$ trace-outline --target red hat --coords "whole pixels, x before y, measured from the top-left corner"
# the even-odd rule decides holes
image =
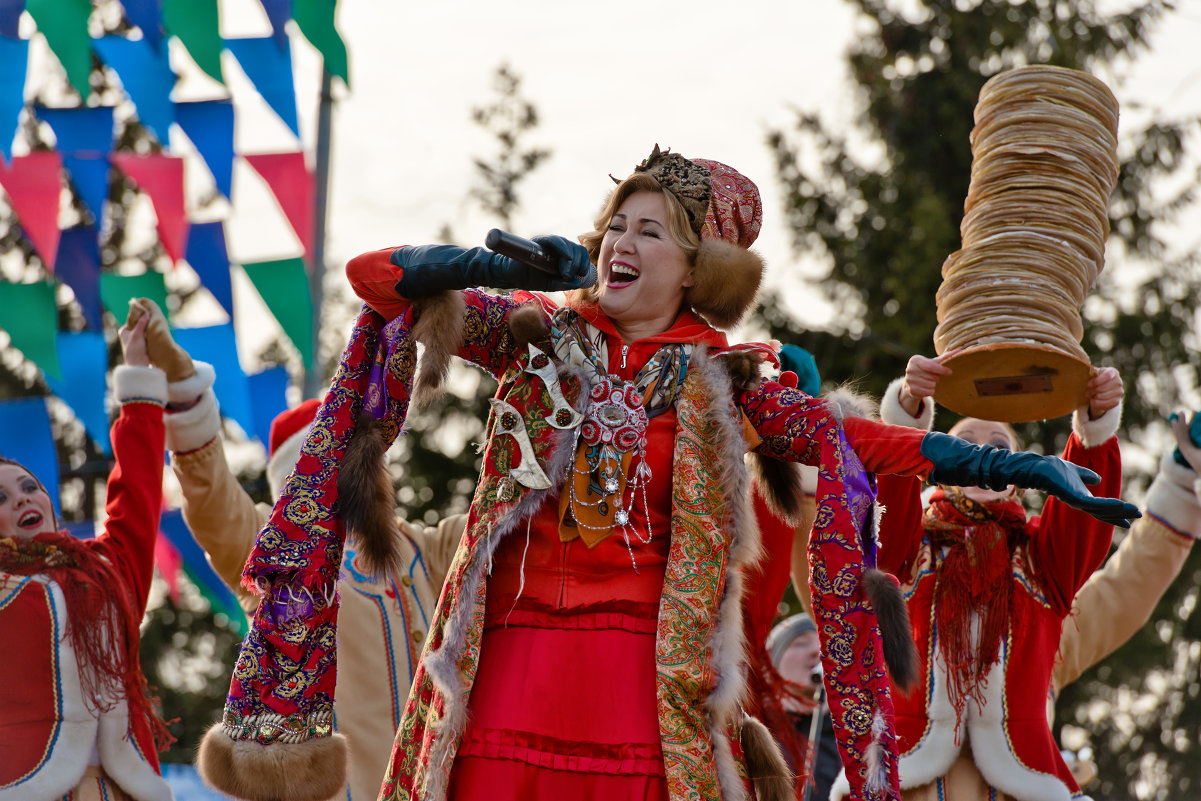
[[[272,422],[269,435],[267,475],[273,496],[278,496],[284,483],[299,457],[303,440],[309,426],[315,418],[322,401],[316,399],[309,399],[292,408],[277,415]]]

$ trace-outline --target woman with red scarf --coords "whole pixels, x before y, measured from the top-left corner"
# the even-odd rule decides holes
[[[1026,801],[1065,801],[1083,798],[1052,736],[1046,717],[1046,699],[1061,632],[1076,593],[1107,555],[1113,526],[1048,497],[1040,515],[1028,519],[1019,488],[995,490],[938,485],[923,510],[918,480],[881,475],[878,500],[886,509],[881,525],[880,567],[895,574],[901,581],[921,662],[919,684],[909,695],[894,690],[902,788],[905,801],[1011,798]],[[1117,436],[1123,386],[1116,369],[1098,369],[1087,387],[1088,404],[1074,412],[1072,432],[1061,458],[1094,470],[1102,479],[1094,494],[1115,497],[1120,493],[1121,465]],[[903,378],[893,382],[881,402],[882,420],[925,428],[932,422],[934,388],[949,371],[942,363],[951,353],[937,359],[914,356]],[[1020,444],[1009,424],[965,417],[949,433],[976,443],[1017,450]]]
[[[111,433],[116,464],[109,476],[104,530],[93,540],[78,540],[58,528],[52,501],[40,481],[15,461],[0,459],[0,636],[8,669],[0,689],[0,801],[48,801],[65,797],[77,801],[171,801],[172,791],[160,774],[157,753],[172,741],[156,711],[139,664],[139,625],[147,604],[161,503],[164,438],[163,412],[167,387],[164,372],[150,365],[146,350],[147,299],[136,299],[120,336],[126,363],[114,371],[114,392],[122,407]]]

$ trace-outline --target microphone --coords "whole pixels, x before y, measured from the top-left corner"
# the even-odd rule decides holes
[[[537,243],[512,234],[500,229],[494,228],[487,232],[485,239],[485,245],[488,249],[526,265],[555,276],[559,275],[556,263]]]

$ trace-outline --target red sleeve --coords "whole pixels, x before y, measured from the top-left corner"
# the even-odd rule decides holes
[[[900,578],[908,575],[913,560],[916,555],[923,536],[921,493],[921,481],[914,477],[882,475],[877,478],[878,487],[877,500],[882,509],[880,524],[877,563],[879,568]]]
[[[1067,615],[1077,591],[1105,559],[1112,541],[1113,527],[1084,512],[1072,508],[1053,496],[1048,496],[1041,515],[1030,520],[1028,526],[1030,537],[1029,550],[1032,562],[1050,602],[1059,614]],[[1092,470],[1101,476],[1101,483],[1088,487],[1094,496],[1118,498],[1121,491],[1121,458],[1117,437],[1112,437],[1097,447],[1087,449],[1073,432],[1061,458]]]
[[[407,310],[410,301],[396,294],[395,285],[403,274],[403,269],[389,261],[392,254],[398,248],[387,248],[365,253],[355,257],[348,262],[345,269],[347,279],[356,295],[378,313],[390,320],[399,316]]]
[[[879,475],[911,476],[925,479],[934,465],[920,453],[921,441],[928,432],[906,426],[897,426],[856,417],[848,417],[843,420],[843,427],[849,442],[866,469]]]
[[[165,447],[163,408],[155,403],[135,401],[122,404],[120,413],[111,430],[115,464],[107,482],[106,519],[103,532],[95,539],[95,545],[124,575],[132,592],[138,619],[144,613],[152,578],[154,549],[160,521]]]

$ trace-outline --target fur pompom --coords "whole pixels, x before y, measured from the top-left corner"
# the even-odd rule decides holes
[[[414,409],[423,408],[436,396],[448,377],[451,360],[458,350],[462,342],[464,317],[466,308],[462,293],[458,291],[446,291],[413,301],[414,317],[413,338],[423,346],[424,350],[413,384],[412,405]]]
[[[387,468],[385,456],[388,445],[383,429],[371,414],[361,414],[357,421],[356,429],[347,447],[337,481],[340,512],[349,534],[353,535],[360,547],[359,555],[366,570],[377,576],[384,576],[391,572],[400,573],[399,528],[396,519],[395,502],[391,476]]]
[[[804,492],[800,465],[768,457],[751,451],[748,460],[753,482],[760,490],[770,510],[777,516],[793,525],[799,525],[802,519]]]
[[[794,778],[777,743],[765,725],[754,717],[746,716],[742,721],[740,739],[748,774],[752,781],[758,801],[795,801],[797,796],[794,787]]]
[[[905,600],[899,585],[892,576],[878,569],[872,568],[863,573],[863,589],[876,612],[881,635],[884,658],[894,683],[904,692],[909,692],[917,683],[919,666],[917,649],[913,637]]]
[[[765,265],[762,259],[755,253],[720,239],[706,239],[701,242],[693,271],[694,284],[685,290],[684,301],[716,328],[727,329],[734,327],[750,309],[756,300]]]
[[[346,782],[347,746],[344,735],[339,734],[298,743],[276,743],[265,746],[255,742],[231,740],[224,732],[220,722],[208,730],[199,746],[196,763],[201,778],[209,786],[235,798],[253,801],[326,801],[344,792]]]
[[[534,344],[545,352],[549,352],[549,344],[545,343],[549,334],[549,327],[546,320],[545,313],[539,304],[531,302],[518,307],[511,312],[508,319],[508,325],[520,352],[524,352],[530,344]]]
[[[834,388],[823,395],[837,419],[842,420],[849,416],[871,420],[877,420],[879,408],[877,403],[871,396],[861,393],[851,384],[844,384]]]

